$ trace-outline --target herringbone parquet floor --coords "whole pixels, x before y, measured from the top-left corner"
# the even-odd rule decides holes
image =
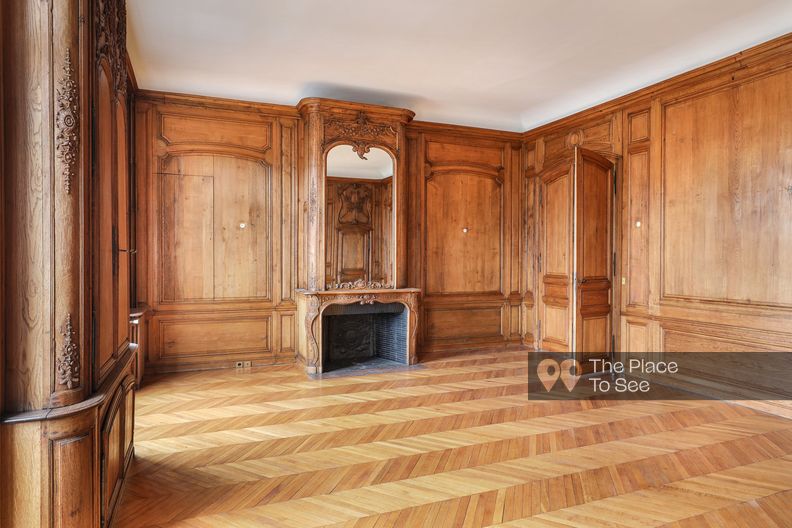
[[[427,369],[313,381],[294,367],[274,367],[242,372],[215,371],[164,376],[143,387],[137,397],[136,453],[115,523],[115,527],[331,527],[336,528],[429,527],[779,527],[792,527],[792,421],[734,405],[710,401],[611,402],[539,402],[526,399],[526,352],[504,352],[458,356],[426,362]]]

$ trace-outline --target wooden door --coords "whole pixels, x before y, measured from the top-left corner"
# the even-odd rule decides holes
[[[573,228],[574,164],[571,160],[565,160],[545,171],[540,180],[538,194],[540,214],[540,243],[537,266],[540,276],[538,307],[539,320],[537,323],[538,349],[557,352],[573,351],[573,292],[571,286],[573,280],[574,260]]]
[[[612,227],[613,223],[613,163],[596,153],[577,148],[574,155],[575,185],[575,219],[574,226],[575,248],[575,293],[574,349],[585,373],[592,370],[593,364],[588,359],[607,357],[611,350],[612,335],[611,326],[611,298],[613,267]]]
[[[94,146],[93,209],[94,271],[93,275],[94,317],[94,383],[97,387],[113,369],[129,345],[129,315],[132,302],[131,289],[130,189],[129,170],[127,102],[126,94],[115,86],[112,68],[106,58],[101,58],[97,68],[94,114],[95,142]]]
[[[576,352],[585,367],[589,358],[607,355],[611,349],[612,225],[613,184],[612,163],[596,153],[577,148],[566,158],[545,170],[540,179],[538,192],[539,208],[539,241],[537,269],[539,273],[538,332],[537,346],[541,350],[560,352]]]

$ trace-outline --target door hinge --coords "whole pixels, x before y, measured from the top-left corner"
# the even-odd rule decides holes
[[[614,354],[615,352],[615,335],[612,334],[611,345],[611,354]]]
[[[543,188],[541,187],[539,187],[539,194],[538,199],[540,207],[543,203]]]
[[[542,324],[541,320],[539,320],[537,326],[537,343],[541,344],[542,334]]]
[[[541,252],[538,256],[538,272],[542,273],[542,255]]]
[[[612,261],[612,277],[616,278],[616,254],[614,251]]]

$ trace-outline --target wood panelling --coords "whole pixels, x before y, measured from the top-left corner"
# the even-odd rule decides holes
[[[271,299],[272,261],[271,213],[272,187],[268,167],[256,161],[218,156],[177,156],[166,161],[163,174],[157,175],[160,185],[156,206],[161,212],[162,245],[160,250],[163,260],[160,304],[169,304],[199,300],[213,301],[227,299]]]
[[[393,188],[391,178],[380,180],[363,180],[351,178],[328,177],[326,181],[325,233],[326,285],[337,284],[359,280],[393,286]]]
[[[791,138],[792,38],[786,36],[735,56],[526,133],[527,177],[535,178],[558,157],[563,144],[579,144],[617,160],[617,251],[613,317],[622,317],[616,349],[637,351],[668,350],[784,350],[792,340],[792,282],[782,270],[792,251],[792,195],[789,190],[792,162],[786,152]]]
[[[271,350],[270,341],[271,315],[238,314],[232,319],[221,316],[163,316],[156,319],[152,329],[152,340],[156,343],[155,349],[158,355],[149,359],[154,362],[172,361],[182,358],[205,358],[215,356],[221,358],[233,359],[238,355],[256,356],[255,354],[266,354]]]
[[[623,344],[623,350],[634,352],[649,352],[653,350],[651,343],[651,339],[649,325],[648,321],[637,320],[627,317],[622,318],[624,326],[622,334]]]
[[[788,154],[792,140],[792,71],[786,71],[703,95],[663,104],[662,169],[662,298],[694,299],[748,305],[764,305],[792,308],[792,274],[781,272],[792,259],[792,190],[792,160]]]
[[[160,203],[163,210],[161,215],[162,245],[161,252],[163,256],[161,297],[160,302],[175,302],[195,300],[210,300],[214,299],[213,202],[213,178],[209,176],[199,176],[171,174],[162,174],[160,178]]]
[[[189,145],[214,145],[225,147],[231,146],[242,149],[249,149],[255,152],[264,152],[271,144],[271,128],[245,120],[227,120],[219,121],[210,117],[161,114],[161,137],[168,146]]]
[[[423,289],[425,321],[421,331],[424,352],[454,346],[504,346],[510,343],[521,343],[526,332],[522,314],[527,308],[521,305],[528,290],[526,275],[521,275],[526,221],[519,204],[522,196],[527,190],[519,176],[521,159],[519,145],[509,142],[518,136],[498,132],[438,125],[416,124],[409,133],[408,152],[411,187],[410,200],[417,204],[411,208],[410,245],[417,254],[410,262],[409,276]]]
[[[147,363],[156,370],[219,366],[230,367],[238,358],[264,364],[284,359],[293,360],[294,345],[286,339],[287,351],[282,352],[283,330],[273,333],[276,317],[295,315],[294,294],[298,268],[297,237],[296,120],[283,117],[281,108],[262,105],[257,112],[250,112],[246,104],[205,98],[199,100],[142,92],[137,99],[138,127],[145,126],[146,130],[137,134],[136,155],[138,162],[137,184],[146,188],[147,215],[138,217],[138,232],[146,232],[146,257],[138,270],[149,282],[142,293],[153,309]],[[286,327],[294,327],[287,316]]]
[[[464,170],[457,172],[434,171],[426,184],[426,203],[427,213],[426,294],[502,292],[503,272],[501,255],[503,251],[504,193],[502,181],[495,174],[482,174]]]
[[[613,212],[614,178],[613,163],[599,155],[578,147],[575,151],[575,178],[575,223],[574,232],[576,248],[575,252],[576,288],[575,352],[580,354],[578,359],[583,363],[585,371],[589,368],[588,359],[609,354],[612,348],[612,329],[611,320],[613,265]]]
[[[468,308],[460,307],[443,308],[427,307],[425,311],[426,331],[435,340],[453,340],[458,339],[459,328],[464,328],[466,339],[475,340],[483,338],[493,338],[498,339],[502,337],[501,327],[502,323],[502,307],[498,305],[490,307],[478,307]]]
[[[95,431],[90,430],[73,437],[60,438],[50,441],[53,472],[58,477],[54,480],[53,497],[53,509],[54,513],[53,526],[57,528],[91,528],[95,527],[93,505],[94,493],[93,486],[94,482],[96,442]]]
[[[650,154],[646,145],[634,149],[631,144],[625,163],[624,191],[625,197],[622,202],[625,206],[624,222],[625,261],[622,268],[626,283],[625,293],[626,297],[625,301],[627,306],[647,306],[649,302],[649,260],[648,250],[649,228],[649,165]]]
[[[94,214],[96,219],[95,238],[94,283],[96,314],[96,327],[102,329],[95,337],[98,354],[98,368],[106,370],[115,352],[116,301],[115,268],[116,258],[114,216],[114,188],[116,183],[113,173],[113,140],[115,133],[113,124],[112,79],[109,66],[106,61],[102,61],[99,66],[97,81],[96,123],[97,139],[94,147],[97,177],[95,182],[96,198]]]

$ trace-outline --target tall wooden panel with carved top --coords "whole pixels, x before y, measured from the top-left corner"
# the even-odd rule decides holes
[[[3,257],[7,296],[3,305],[5,353],[0,444],[0,515],[3,527],[90,527],[109,526],[132,453],[136,344],[130,342],[130,260],[135,250],[130,237],[129,130],[125,3],[121,0],[64,0],[56,2],[3,2],[0,11],[2,26],[2,82],[3,106],[3,169],[8,178],[3,184],[3,227],[13,237],[4,238]]]

